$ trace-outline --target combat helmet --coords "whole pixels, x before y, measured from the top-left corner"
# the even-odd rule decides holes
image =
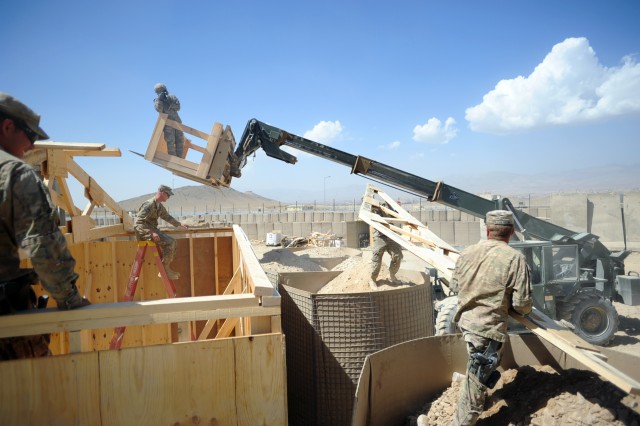
[[[154,89],[155,93],[159,94],[165,92],[167,92],[167,88],[166,88],[165,84],[161,83],[157,83],[154,87]]]

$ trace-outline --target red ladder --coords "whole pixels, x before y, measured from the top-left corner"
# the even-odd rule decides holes
[[[123,301],[132,301],[136,291],[139,278],[146,253],[148,246],[152,250],[158,269],[166,290],[168,298],[176,298],[176,288],[172,280],[169,279],[161,259],[161,254],[155,242],[151,241],[139,241],[136,257],[132,267],[130,276]],[[114,333],[110,343],[110,349],[119,349],[121,346],[126,326],[124,326],[114,328]]]

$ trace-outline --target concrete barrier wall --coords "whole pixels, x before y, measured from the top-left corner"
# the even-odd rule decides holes
[[[619,250],[624,248],[625,236],[623,232],[621,204],[619,193],[599,193],[595,194],[558,194],[527,200],[515,204],[531,215],[546,220],[577,233],[587,232],[597,235],[610,250]],[[268,232],[279,232],[289,237],[307,237],[313,232],[332,234],[343,239],[343,244],[348,247],[359,248],[364,234],[369,234],[368,225],[359,221],[357,211],[335,212],[313,211],[296,212],[234,214],[226,213],[201,215],[200,220],[212,223],[236,223],[242,226],[250,239],[265,240]],[[454,246],[465,246],[480,241],[484,221],[474,216],[435,204],[432,208],[410,212],[437,235]],[[623,202],[627,249],[640,250],[640,191],[625,192]],[[98,225],[115,224],[114,220],[97,218]],[[191,216],[186,216],[180,220],[186,220]]]

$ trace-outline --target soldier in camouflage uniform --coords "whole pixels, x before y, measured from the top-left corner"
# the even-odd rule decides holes
[[[165,185],[160,185],[157,192],[154,197],[144,202],[139,209],[135,222],[134,228],[138,241],[155,241],[162,251],[162,262],[169,278],[174,279],[180,278],[180,274],[172,270],[169,265],[175,257],[176,249],[176,243],[175,239],[161,232],[158,227],[158,219],[162,219],[174,226],[188,228],[186,224],[182,224],[169,214],[162,203],[169,199],[173,194],[171,188]]]
[[[530,271],[525,258],[521,253],[508,245],[509,240],[514,233],[513,218],[511,211],[495,210],[487,213],[485,221],[487,226],[487,239],[482,241],[463,250],[456,264],[450,288],[458,293],[458,309],[455,319],[463,333],[469,355],[465,382],[458,404],[453,425],[474,425],[483,410],[487,387],[493,387],[500,375],[496,370],[499,365],[503,345],[507,338],[507,321],[510,310],[522,315],[530,313],[532,306]]]
[[[373,228],[373,244],[369,286],[373,289],[377,289],[377,278],[380,271],[384,254],[388,252],[391,257],[389,269],[390,281],[396,282],[396,274],[400,267],[403,256],[400,245],[384,234]],[[372,211],[382,216],[387,216],[381,208],[374,207]],[[387,203],[382,203],[382,207],[388,207]]]
[[[49,192],[32,167],[20,160],[37,140],[49,138],[39,125],[40,117],[24,104],[6,93],[0,93],[0,316],[36,308],[35,293],[31,286],[39,281],[44,289],[53,296],[59,309],[72,309],[88,305],[89,301],[80,296],[75,283],[79,276],[74,271],[75,261],[68,249],[66,241],[55,220]],[[0,339],[0,360],[37,357],[50,355],[48,334],[5,338]],[[23,250],[31,260],[33,269],[20,268],[19,248]]]
[[[177,112],[180,110],[180,102],[176,96],[168,93],[166,86],[160,83],[155,85],[154,90],[158,96],[154,100],[154,105],[157,112],[168,114],[168,118],[179,123],[182,123],[180,118]],[[166,125],[163,130],[164,136],[167,146],[168,154],[180,157],[183,155],[184,135],[182,131]]]

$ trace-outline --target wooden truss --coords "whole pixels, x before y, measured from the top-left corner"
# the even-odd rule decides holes
[[[144,158],[149,161],[170,171],[176,175],[214,187],[229,186],[231,181],[230,168],[230,162],[236,142],[230,126],[223,127],[222,123],[214,123],[211,133],[207,134],[178,122],[168,119],[168,115],[160,113]],[[182,157],[169,155],[163,133],[165,126],[171,127],[189,134],[206,141],[206,146],[202,147],[195,144],[189,139],[185,138]],[[190,150],[199,152],[202,156],[199,164],[185,159]]]
[[[359,212],[359,218],[403,247],[439,271],[439,276],[449,283],[455,263],[459,255],[459,251],[437,236],[432,231],[404,209],[391,197],[382,190],[368,183]],[[375,211],[382,211],[385,215],[380,215]],[[386,202],[386,206],[381,205]]]
[[[49,190],[53,204],[66,212],[72,219],[66,224],[65,231],[71,243],[76,243],[95,240],[132,231],[133,227],[133,221],[126,211],[114,200],[110,197],[96,181],[74,161],[74,156],[121,156],[120,150],[116,148],[107,148],[104,144],[94,143],[66,143],[62,142],[38,141],[35,145],[35,149],[24,159],[29,163],[36,166],[40,165],[40,170],[45,184]],[[98,227],[90,216],[96,206],[107,208],[121,219],[119,224]],[[67,182],[70,173],[85,188],[84,195],[88,201],[87,205],[82,209],[76,206],[72,198]]]

